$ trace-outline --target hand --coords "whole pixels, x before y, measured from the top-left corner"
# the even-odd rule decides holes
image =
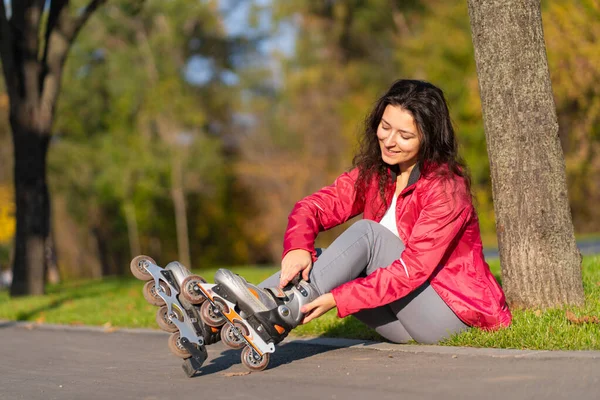
[[[305,305],[301,308],[301,312],[305,314],[305,316],[302,322],[304,325],[314,319],[319,317],[335,307],[336,307],[335,297],[330,293],[327,293],[320,296],[313,301]]]
[[[309,279],[309,273],[312,266],[312,259],[311,254],[306,250],[300,249],[296,249],[288,252],[283,259],[281,264],[280,287],[283,288],[301,272],[302,272],[302,277],[305,281]]]

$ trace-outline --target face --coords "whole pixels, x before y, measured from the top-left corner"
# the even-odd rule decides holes
[[[412,167],[416,164],[421,142],[420,135],[413,117],[410,113],[398,106],[387,105],[377,130],[377,135],[379,142],[383,161],[390,165],[398,165],[402,171]]]

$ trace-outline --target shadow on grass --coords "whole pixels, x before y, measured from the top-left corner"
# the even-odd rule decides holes
[[[31,308],[25,311],[18,312],[14,319],[17,321],[30,321],[36,316],[41,313],[59,308],[66,302],[104,295],[107,290],[106,286],[109,285],[117,287],[127,283],[130,279],[114,278],[104,278],[106,279],[95,281],[87,281],[79,283],[65,285],[51,286],[47,289],[47,297],[58,296],[47,303]],[[0,328],[7,328],[15,324],[3,323]],[[19,298],[13,298],[12,301],[19,301]]]
[[[368,341],[387,341],[374,330],[352,316],[348,316],[337,323],[327,328],[320,337],[339,338],[349,338]]]

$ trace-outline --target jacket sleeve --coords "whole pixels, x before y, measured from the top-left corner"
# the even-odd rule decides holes
[[[444,258],[449,248],[465,224],[471,212],[471,202],[462,193],[454,196],[446,191],[446,186],[442,183],[429,189],[423,208],[412,231],[411,235],[400,258],[387,267],[380,268],[364,278],[359,278],[341,285],[331,291],[335,299],[338,310],[338,316],[341,318],[364,309],[373,308],[390,303],[407,295],[420,286],[430,277]]]
[[[358,169],[356,168],[338,177],[332,185],[325,187],[317,192],[302,199],[295,206],[289,216],[287,228],[284,237],[284,246],[283,256],[293,249],[305,249],[312,254],[313,262],[317,259],[314,247],[314,242],[319,232],[327,230],[345,222],[364,211],[364,200],[357,199],[355,187],[355,183],[358,177]]]

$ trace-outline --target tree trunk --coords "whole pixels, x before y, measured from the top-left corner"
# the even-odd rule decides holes
[[[57,249],[54,232],[50,232],[50,233],[46,242],[45,256],[46,258],[46,279],[48,283],[52,284],[56,284],[60,283],[60,273],[57,262]],[[52,215],[52,212],[49,213]]]
[[[136,256],[141,254],[141,249],[137,221],[135,209],[135,205],[130,201],[126,200],[124,204],[124,208],[127,226],[131,256],[132,260]]]
[[[468,4],[491,172],[496,224],[502,269],[502,280],[507,300],[512,307],[551,307],[566,304],[582,304],[584,300],[581,273],[581,256],[576,245],[568,200],[564,159],[558,134],[558,125],[547,62],[539,1],[505,0],[469,0]]]
[[[180,262],[188,268],[192,269],[191,262],[189,243],[187,216],[185,197],[185,193],[183,187],[183,176],[181,156],[175,152],[171,152],[172,162],[172,186],[171,190],[173,203],[175,211],[178,249],[178,254]]]
[[[11,286],[11,296],[44,294],[46,264],[45,249],[49,231],[50,201],[46,178],[46,159],[48,148],[49,136],[34,129],[34,121],[25,122],[23,118],[35,118],[31,115],[23,117],[26,113],[22,111],[26,106],[22,105],[20,109],[15,110],[17,115],[10,115],[15,155],[14,162],[14,174],[16,205],[16,223],[15,250],[13,264],[13,282]]]
[[[46,264],[45,252],[50,222],[50,203],[46,177],[46,159],[56,103],[58,98],[63,67],[69,49],[78,33],[90,16],[105,0],[89,0],[86,6],[78,8],[77,15],[69,15],[69,0],[49,1],[0,1],[0,57],[2,61],[2,69],[10,102],[10,118],[14,147],[14,177],[16,204],[16,216],[15,255],[13,265],[13,282],[11,288],[11,296],[44,294]],[[10,4],[10,19],[5,5]],[[48,18],[41,24],[45,12]]]

